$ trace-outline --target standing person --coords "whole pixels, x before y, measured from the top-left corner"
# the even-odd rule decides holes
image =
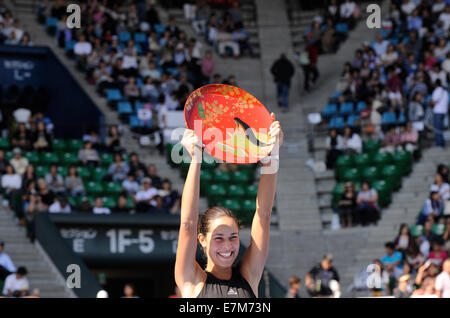
[[[304,74],[304,90],[309,93],[310,87],[311,82],[314,85],[317,81],[320,75],[317,66],[319,50],[317,45],[313,43],[309,43],[305,48],[305,50],[308,55],[307,63],[303,64],[302,62],[302,67]]]
[[[436,277],[435,286],[436,293],[439,298],[450,298],[450,258],[447,258],[443,263],[443,269],[441,273]]]
[[[277,86],[277,94],[278,106],[283,107],[283,111],[287,111],[288,107],[289,98],[289,94],[291,79],[295,72],[294,66],[292,64],[287,58],[283,52],[279,59],[274,62],[271,68],[271,72],[274,77],[274,81]]]
[[[288,292],[287,293],[285,298],[300,298],[299,291],[301,287],[301,279],[297,276],[291,276],[289,280],[289,284],[290,288]]]
[[[198,217],[200,181],[200,174],[202,151],[201,141],[192,130],[186,130],[182,143],[192,157],[182,196],[181,213],[181,221],[175,267],[175,281],[181,292],[182,297],[201,298],[215,297],[226,298],[253,298],[258,297],[258,287],[264,268],[268,252],[270,235],[270,220],[276,188],[277,172],[261,174],[256,202],[256,209],[252,225],[251,236],[251,243],[237,266],[232,266],[239,253],[239,229],[238,222],[230,210],[219,206],[212,207],[203,213],[198,225]],[[271,113],[273,122],[270,127],[270,135],[276,139],[274,147],[276,154],[272,153],[270,158],[276,157],[283,140],[283,135],[280,124]],[[207,260],[206,267],[204,271],[196,261],[197,239],[201,245]],[[264,163],[264,167],[278,164],[275,158]]]
[[[337,270],[332,266],[332,262],[333,258],[331,254],[326,254],[323,258],[320,264],[313,267],[305,277],[305,283],[308,289],[309,294],[313,297],[332,297],[333,293],[332,289],[330,287],[330,282],[334,280],[334,281],[339,282],[339,276]]]
[[[437,79],[435,83],[435,88],[433,91],[432,96],[430,102],[433,108],[433,124],[435,132],[436,146],[444,148],[445,146],[445,141],[443,136],[444,126],[444,119],[446,115],[447,117],[448,111],[448,93],[442,86],[440,79]]]

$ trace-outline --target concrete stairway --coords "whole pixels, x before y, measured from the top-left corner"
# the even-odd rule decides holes
[[[74,293],[65,287],[64,280],[61,274],[53,269],[53,265],[48,260],[45,253],[39,248],[38,244],[34,244],[26,237],[25,228],[17,225],[17,221],[13,217],[13,212],[0,209],[0,238],[5,241],[5,252],[8,253],[16,267],[23,266],[27,268],[28,272],[27,276],[30,283],[30,294],[35,289],[39,289],[40,297],[45,298],[60,298],[75,297]]]

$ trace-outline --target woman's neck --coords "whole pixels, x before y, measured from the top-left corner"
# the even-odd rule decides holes
[[[216,278],[224,280],[230,280],[232,276],[232,269],[231,267],[223,269],[224,268],[219,268],[216,266],[213,265],[215,264],[208,263],[206,267],[206,271],[210,273],[216,277]]]

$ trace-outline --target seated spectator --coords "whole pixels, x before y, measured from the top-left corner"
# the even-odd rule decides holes
[[[375,270],[373,273],[375,276],[376,282],[379,282],[379,285],[375,284],[374,285],[372,289],[371,287],[372,295],[373,297],[388,296],[390,295],[390,291],[389,282],[390,280],[389,275],[385,268],[383,264],[379,259],[374,259],[373,264],[377,266],[379,270]]]
[[[402,109],[403,104],[402,87],[402,83],[400,78],[397,73],[396,69],[394,67],[390,67],[389,69],[388,67],[388,74],[389,76],[386,83],[386,87],[388,91],[388,97],[390,102],[391,108],[396,109]]]
[[[154,202],[153,206],[152,206],[150,211],[153,213],[159,213],[159,214],[163,213],[165,214],[170,212],[164,207],[164,202],[162,197],[158,195],[157,194],[154,198],[153,202]]]
[[[0,281],[5,281],[6,277],[15,272],[16,272],[16,268],[14,264],[9,255],[5,252],[4,251],[5,242],[4,241],[0,239]]]
[[[441,175],[443,182],[448,183],[449,183],[449,176],[450,172],[449,167],[445,164],[439,164],[437,168],[437,173],[439,173]]]
[[[85,196],[82,200],[82,202],[77,206],[77,210],[81,212],[87,212],[91,213],[93,208],[91,203],[89,199],[86,197]]]
[[[357,199],[357,206],[355,214],[355,219],[356,223],[365,226],[372,223],[376,225],[379,218],[378,198],[378,194],[376,190],[371,188],[369,183],[367,181],[363,181],[361,185],[361,190],[358,194]]]
[[[301,287],[301,279],[297,276],[291,276],[289,279],[289,287],[290,287],[287,293],[286,294],[285,298],[300,298],[299,291]]]
[[[321,40],[321,48],[323,53],[330,53],[335,52],[337,48],[337,44],[335,39],[336,35],[336,31],[332,19],[327,19],[326,26],[327,26],[326,30],[322,33]]]
[[[410,244],[409,245],[406,250],[405,254],[406,262],[410,265],[413,272],[417,272],[420,266],[422,266],[425,260],[424,256],[420,251],[415,241],[411,240]]]
[[[78,42],[75,44],[74,48],[74,52],[76,59],[78,68],[82,70],[86,69],[87,58],[92,52],[92,45],[90,42],[86,41],[86,38],[82,33],[79,37]]]
[[[125,213],[130,213],[131,209],[128,207],[127,206],[127,196],[126,196],[123,194],[119,196],[116,207],[112,209],[115,214],[116,212]]]
[[[439,238],[433,231],[433,226],[435,223],[434,219],[430,218],[423,223],[423,231],[422,236],[429,244],[428,248],[428,252],[426,255],[427,259],[428,258],[430,249],[431,243],[432,242]]]
[[[16,173],[22,176],[24,174],[29,163],[28,159],[24,157],[22,157],[22,153],[21,149],[16,147],[13,151],[13,157],[10,161],[10,164],[13,166]]]
[[[157,169],[155,165],[154,164],[150,164],[148,167],[147,172],[147,178],[148,176],[151,180],[152,185],[157,188],[160,189],[162,184],[162,180],[161,177],[159,177],[157,173]]]
[[[327,151],[326,158],[326,164],[328,169],[330,170],[334,169],[335,163],[337,159],[342,153],[343,141],[341,136],[337,134],[337,133],[336,129],[331,129],[326,139],[326,146],[325,146]]]
[[[344,192],[341,197],[338,204],[338,210],[341,224],[341,228],[352,227],[352,221],[355,211],[357,204],[356,199],[357,195],[354,184],[348,181],[344,186]]]
[[[384,137],[382,143],[382,147],[379,151],[382,153],[391,152],[389,153],[394,153],[394,151],[398,150],[402,150],[401,145],[400,147],[401,139],[401,135],[397,133],[395,127],[391,127],[389,131]]]
[[[411,291],[409,287],[408,283],[410,279],[410,275],[408,274],[404,275],[403,275],[398,278],[398,284],[397,288],[394,289],[394,297],[397,298],[409,298],[411,294]]]
[[[156,85],[154,84],[153,79],[149,76],[147,76],[144,81],[144,83],[141,89],[141,94],[142,98],[146,99],[152,104],[156,104],[158,100],[159,94],[159,92]]]
[[[436,293],[439,298],[450,298],[450,259],[446,259],[443,263],[443,269],[441,273],[436,277],[435,286]]]
[[[433,185],[430,190],[429,198],[425,200],[425,202],[419,216],[417,223],[423,225],[427,219],[436,219],[440,217],[443,211],[444,206],[443,202],[440,197],[439,192],[439,188]]]
[[[437,173],[436,172],[433,185],[431,185],[430,189],[435,188],[437,188],[441,199],[444,200],[450,200],[450,186],[446,181],[445,183],[441,175],[442,174]]]
[[[158,190],[154,187],[152,186],[151,179],[147,177],[143,179],[143,188],[139,191],[138,191],[134,197],[134,199],[136,206],[136,212],[147,212],[154,206],[154,202],[153,201],[156,195],[158,195]]]
[[[343,148],[344,152],[351,153],[360,153],[362,148],[362,141],[358,133],[353,132],[351,127],[347,126],[344,130],[342,150]]]
[[[55,193],[54,195],[53,191],[49,190],[46,183],[44,179],[39,179],[37,183],[38,185],[38,194],[42,200],[42,201],[46,206],[47,208],[53,203],[55,199]]]
[[[114,161],[110,166],[108,170],[108,175],[111,180],[116,181],[123,182],[121,181],[125,180],[129,172],[129,167],[127,163],[125,162],[120,154],[116,153],[114,156]]]
[[[26,189],[28,186],[30,182],[36,182],[37,180],[37,178],[34,166],[35,165],[29,164],[27,167],[25,172],[23,176],[22,177],[22,190]]]
[[[49,210],[50,213],[71,213],[71,207],[68,202],[67,198],[63,197],[59,199],[58,199],[52,204],[50,205]]]
[[[88,142],[87,141],[91,143],[93,149],[97,150],[97,151],[101,150],[102,147],[100,138],[98,134],[95,129],[91,129],[89,132],[84,134],[82,138],[83,140],[83,142]]]
[[[24,150],[30,150],[32,146],[32,142],[31,133],[26,127],[25,123],[19,123],[18,127],[18,131],[16,131],[13,135],[11,139],[11,143],[13,147],[17,147]]]
[[[163,204],[163,208],[168,211],[172,214],[176,214],[178,211],[180,207],[180,196],[178,192],[178,191],[172,189],[172,186],[170,180],[166,179],[165,178],[162,182],[162,189],[158,191],[158,195],[162,198]]]
[[[115,125],[114,125],[110,127],[108,134],[108,138],[106,143],[106,147],[108,151],[108,152],[119,153],[123,152],[124,148],[121,145],[121,133],[119,132],[119,128]]]
[[[434,263],[439,267],[442,265],[443,261],[447,259],[448,258],[448,254],[447,253],[443,248],[443,242],[442,238],[436,238],[436,239],[432,241],[431,246],[432,244],[432,250],[429,254],[428,260]]]
[[[434,289],[435,283],[435,279],[430,277],[429,277],[425,279],[424,278],[422,285],[418,288],[412,292],[412,297],[417,296],[425,296],[432,297],[436,295],[435,288]]]
[[[134,103],[134,102],[140,98],[140,92],[139,88],[136,84],[136,80],[132,75],[130,78],[129,76],[128,82],[125,86],[124,89],[125,97],[126,95],[127,99]]]
[[[411,235],[410,233],[408,224],[404,223],[400,226],[399,232],[397,236],[394,241],[395,247],[396,250],[402,252],[403,254],[405,253],[412,242]]]
[[[37,151],[45,151],[47,152],[52,150],[52,141],[50,135],[47,133],[46,128],[44,122],[40,121],[37,125],[37,130],[32,136],[32,141],[33,149]]]
[[[122,187],[124,191],[128,194],[129,194],[133,195],[139,191],[139,185],[135,178],[134,174],[130,173],[126,176],[128,177],[122,182]]]
[[[64,185],[68,193],[72,196],[77,196],[84,195],[85,193],[84,183],[83,183],[82,179],[78,176],[78,172],[76,166],[70,166],[68,172],[68,173],[65,179]]]
[[[18,271],[10,275],[6,278],[5,283],[3,289],[3,295],[13,297],[23,297],[28,295],[29,288],[29,284],[28,280],[26,276],[28,272],[26,268],[21,266],[16,270]]]
[[[313,297],[329,297],[333,295],[333,293],[330,287],[330,282],[334,280],[335,281],[339,282],[339,276],[337,271],[332,265],[332,261],[333,259],[331,254],[325,255],[320,264],[315,266],[306,274],[305,281],[305,285],[307,288],[309,294]]]
[[[49,172],[45,177],[45,182],[47,183],[49,190],[57,194],[64,194],[66,190],[64,186],[64,180],[62,176],[58,173],[57,166],[53,164],[50,167]]]
[[[92,144],[91,142],[87,141],[88,142],[84,142],[83,148],[79,150],[78,155],[78,160],[84,165],[90,167],[97,167],[100,161],[100,158],[98,154],[97,150],[93,149]]]
[[[340,4],[340,21],[347,23],[349,27],[349,29],[353,29],[356,23],[356,21],[354,17],[355,11],[356,9],[357,11],[357,6],[354,1],[350,0],[346,0]]]
[[[202,60],[201,62],[201,66],[202,74],[204,78],[204,83],[208,84],[212,82],[212,76],[214,75],[215,69],[215,64],[214,60],[212,56],[212,52],[210,50],[206,51],[205,56]]]
[[[13,207],[13,196],[16,191],[20,190],[22,181],[21,177],[19,174],[15,173],[15,170],[11,164],[6,165],[6,173],[2,175],[1,180],[1,187],[3,190],[4,194],[8,199],[10,207]]]
[[[435,263],[428,261],[425,264],[420,267],[417,273],[415,281],[415,285],[419,287],[420,288],[425,281],[426,279],[430,279],[435,280],[439,273],[439,268]]]
[[[407,121],[406,128],[400,136],[400,143],[404,148],[407,151],[411,152],[411,153],[418,149],[418,143],[419,135],[417,131],[412,127],[412,123]]]
[[[401,252],[395,251],[395,244],[392,242],[387,242],[385,245],[386,251],[386,255],[380,260],[391,278],[395,278],[397,279],[401,274],[402,276],[402,265],[403,257]]]
[[[0,175],[4,174],[6,170],[6,166],[8,165],[8,160],[6,160],[4,150],[0,149]]]
[[[95,198],[95,205],[92,211],[93,211],[94,214],[110,214],[111,212],[111,211],[108,207],[104,207],[103,204],[103,198],[100,196]]]

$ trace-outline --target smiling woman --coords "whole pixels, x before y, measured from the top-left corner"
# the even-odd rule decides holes
[[[277,171],[261,174],[256,202],[256,208],[251,231],[251,242],[243,257],[235,267],[233,265],[239,252],[239,225],[231,210],[219,206],[211,207],[203,213],[197,227],[201,161],[202,151],[202,143],[192,130],[187,129],[181,143],[187,150],[192,158],[182,195],[181,218],[175,267],[175,281],[183,297],[196,298],[256,298],[258,294],[258,287],[264,268],[268,252],[270,221],[276,187]],[[283,135],[279,122],[275,120],[273,113],[269,134],[276,139],[272,154],[277,151],[282,143]],[[198,240],[208,261],[204,271],[195,260],[197,246]],[[269,159],[264,165],[268,166],[272,164]]]

